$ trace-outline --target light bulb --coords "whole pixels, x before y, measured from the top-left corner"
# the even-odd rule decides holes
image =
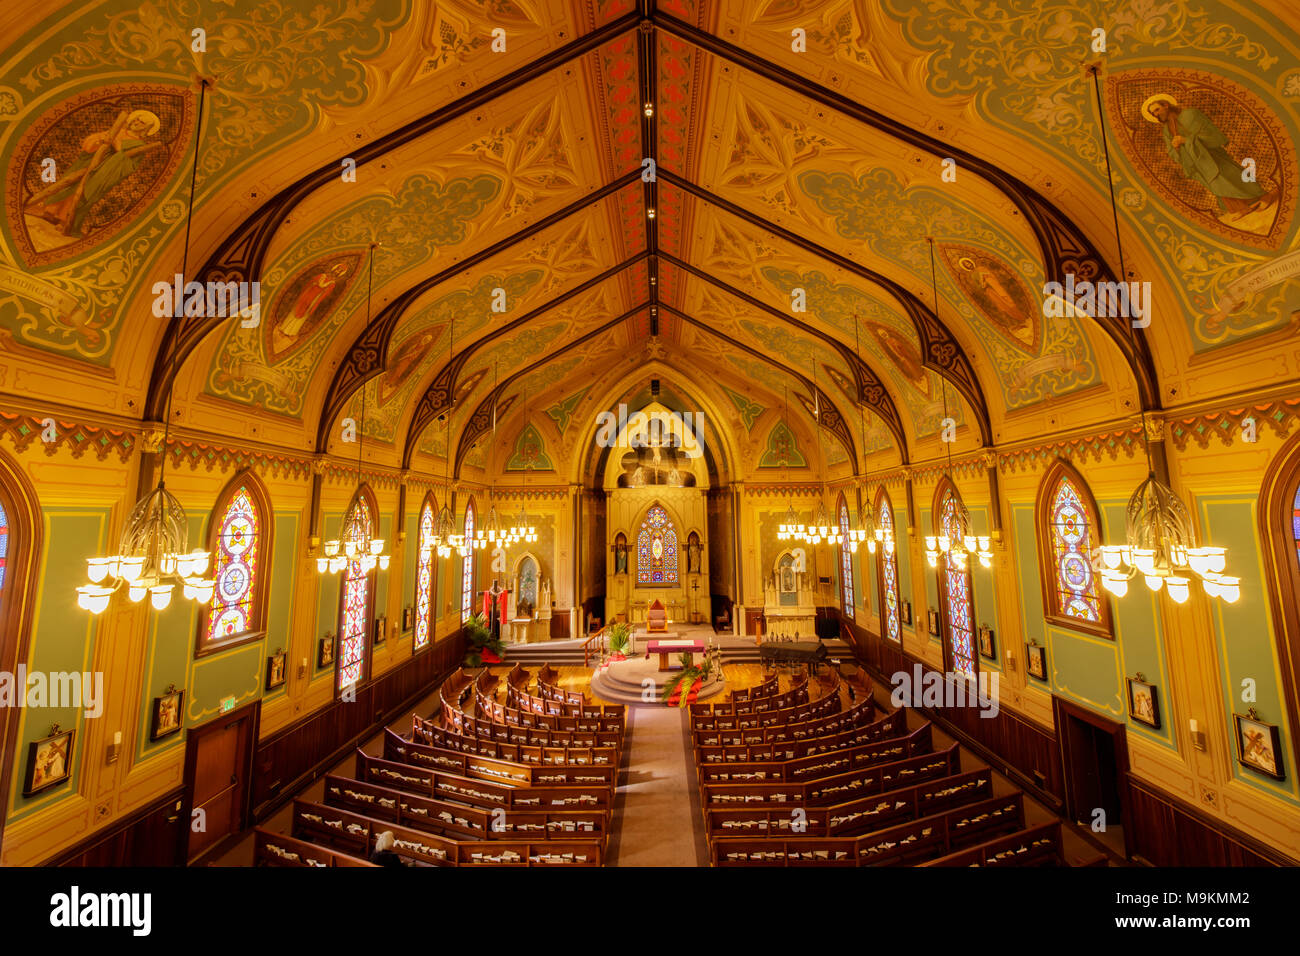
[[[145,561],[144,557],[136,557],[123,557],[119,564],[119,575],[129,583],[137,581],[143,572]]]

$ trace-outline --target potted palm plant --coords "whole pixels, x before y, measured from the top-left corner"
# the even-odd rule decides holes
[[[486,663],[499,663],[506,647],[506,643],[498,638],[494,639],[482,611],[470,616],[463,626],[463,630],[467,644],[467,651],[463,664],[467,667],[479,667]]]
[[[712,662],[705,658],[699,667],[693,666],[691,653],[684,653],[678,656],[684,667],[670,679],[665,686],[663,694],[664,703],[668,706],[678,706],[685,707],[696,700],[703,683],[708,680],[712,667]]]
[[[610,657],[609,661],[621,661],[626,659],[632,651],[633,629],[631,624],[624,622],[617,622],[610,625],[607,633]]]

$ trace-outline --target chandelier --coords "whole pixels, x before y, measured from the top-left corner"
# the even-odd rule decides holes
[[[983,568],[992,568],[992,556],[990,536],[973,534],[970,514],[961,498],[954,496],[956,527],[942,534],[926,536],[926,559],[931,568],[937,568],[941,556],[945,557],[949,567],[955,570],[964,570],[970,557],[976,558]],[[935,315],[939,315],[939,306],[933,237],[926,237],[930,247],[930,259]],[[946,378],[941,377],[944,414],[944,421],[948,420],[949,414],[946,398]],[[947,477],[951,483],[951,442],[945,442],[947,457]],[[940,515],[931,517],[942,527],[944,518]]]
[[[179,585],[185,598],[202,605],[212,602],[216,581],[203,577],[211,561],[209,552],[188,549],[188,519],[178,499],[165,489],[164,477],[168,450],[175,365],[178,336],[174,336],[168,364],[168,393],[157,487],[135,505],[126,522],[116,555],[87,559],[90,584],[77,587],[78,605],[96,615],[105,611],[113,594],[124,589],[130,601],[137,604],[148,594],[152,608],[161,611],[169,606],[175,589]],[[191,186],[187,211],[181,275],[187,273],[189,236],[193,209],[205,94],[209,80],[200,80]],[[184,314],[179,304],[183,297],[179,289],[173,299],[178,304],[174,320],[179,322]]]
[[[363,499],[357,494],[343,522],[340,538],[324,542],[324,555],[317,558],[317,569],[320,574],[337,574],[352,562],[358,563],[363,574],[368,574],[377,567],[387,571],[391,557],[384,553],[385,539],[372,537],[371,522],[363,511]],[[364,439],[367,384],[363,383],[361,389],[362,397],[360,427],[358,436],[357,487],[359,492],[362,479],[362,447]],[[374,251],[379,243],[372,242],[370,246],[367,300],[367,330],[370,325]]]
[[[538,538],[535,527],[530,524],[521,498],[519,513],[513,517],[511,525],[507,530],[508,543],[513,544],[519,542],[531,543],[536,542]],[[531,423],[530,408],[527,386],[524,386],[525,428]],[[528,479],[527,470],[527,463],[525,463],[523,478],[523,493],[525,497]]]
[[[1198,546],[1189,511],[1173,490],[1157,478],[1151,457],[1150,442],[1144,406],[1141,411],[1143,440],[1148,464],[1148,477],[1136,488],[1127,505],[1125,544],[1100,546],[1102,585],[1117,598],[1127,595],[1129,580],[1140,574],[1151,591],[1158,592],[1162,587],[1175,603],[1182,604],[1189,598],[1191,580],[1199,580],[1206,594],[1234,604],[1240,597],[1240,578],[1224,574],[1228,554],[1224,547]],[[1126,275],[1110,162],[1104,112],[1099,113],[1111,204],[1122,280]],[[1103,107],[1098,67],[1090,67],[1098,109]],[[1130,328],[1136,352],[1136,331],[1131,321]]]
[[[855,554],[860,543],[866,542],[870,554],[875,554],[879,545],[883,545],[888,553],[893,553],[894,545],[892,530],[883,529],[877,525],[871,500],[869,483],[864,484],[865,497],[860,495],[861,505],[857,522],[848,532],[848,544],[851,553]],[[859,403],[860,426],[863,461],[863,475],[865,480],[868,470],[866,462],[865,419],[865,411]],[[855,343],[855,355],[861,363],[860,348],[860,327],[856,313],[854,313]]]
[[[1222,574],[1226,567],[1226,548],[1197,545],[1189,515],[1182,501],[1150,472],[1129,500],[1126,518],[1126,544],[1117,546],[1102,546],[1102,585],[1118,598],[1126,595],[1130,579],[1140,574],[1151,591],[1156,592],[1164,587],[1170,598],[1181,605],[1189,598],[1191,579],[1199,579],[1206,594],[1234,603],[1240,598],[1240,578]]]

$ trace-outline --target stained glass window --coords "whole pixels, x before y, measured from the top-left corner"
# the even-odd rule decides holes
[[[344,594],[339,646],[339,681],[338,686],[340,690],[358,682],[362,677],[365,659],[369,617],[370,577],[359,561],[350,561],[347,565],[343,582]],[[373,533],[370,510],[365,497],[359,494],[354,505],[358,517],[358,521],[366,536]]]
[[[7,515],[2,504],[0,504],[0,592],[4,586],[6,570],[9,533]]]
[[[462,566],[462,623],[468,621],[473,609],[474,585],[474,554],[472,547],[463,559]],[[471,545],[474,538],[475,528],[475,519],[473,501],[467,502],[464,527],[464,537],[467,546]]]
[[[1091,531],[1089,513],[1074,483],[1067,474],[1058,480],[1051,503],[1050,543],[1051,553],[1051,570],[1055,588],[1057,611],[1060,615],[1092,623],[1102,623],[1101,606],[1096,577],[1091,561]]]
[[[953,671],[974,677],[976,673],[973,615],[970,572],[968,567],[955,567],[950,558],[942,561],[940,574],[944,585],[947,608],[950,660]],[[962,525],[959,517],[960,509],[957,497],[949,487],[944,494],[940,508],[943,531],[951,541],[962,540]]]
[[[1292,528],[1294,541],[1297,551],[1297,557],[1300,558],[1300,488],[1298,488],[1293,503]],[[2,583],[4,547],[4,528],[0,526],[0,583]],[[0,525],[3,522],[3,511],[0,509]]]
[[[896,642],[901,641],[900,605],[897,563],[897,557],[894,551],[882,548],[880,552],[880,567],[882,576],[884,615],[884,630],[887,637]],[[878,507],[879,514],[878,525],[884,531],[893,533],[892,503],[882,489]]]
[[[665,510],[661,506],[655,505],[649,509],[643,521],[637,539],[637,584],[675,584],[678,580],[678,557],[677,536]]]
[[[208,614],[205,640],[232,638],[255,628],[254,611],[255,588],[260,567],[260,530],[262,520],[250,490],[245,484],[236,490],[221,517],[215,545],[214,593]]]
[[[428,644],[431,631],[431,613],[433,577],[433,548],[432,541],[434,514],[431,503],[426,500],[420,516],[417,551],[414,649],[419,650]]]
[[[850,530],[849,513],[845,501],[841,498],[839,510],[839,524],[843,542],[840,547],[841,557],[841,585],[844,610],[850,617],[854,617],[854,594],[852,556],[848,543],[848,538]]]

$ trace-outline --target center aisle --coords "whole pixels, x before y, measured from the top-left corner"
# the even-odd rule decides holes
[[[697,777],[690,755],[688,711],[682,708],[650,705],[627,708],[627,771],[613,825],[607,863],[614,866],[708,866],[709,860],[698,795]]]

